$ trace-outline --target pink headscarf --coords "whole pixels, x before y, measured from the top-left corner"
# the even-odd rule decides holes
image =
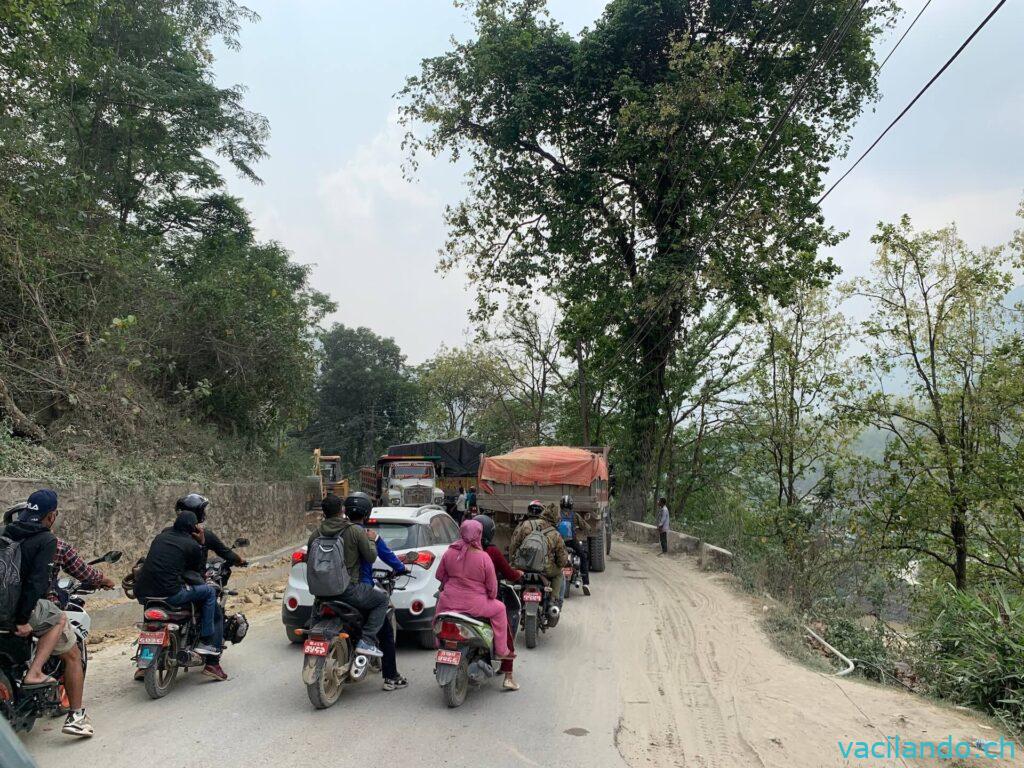
[[[482,550],[482,535],[483,529],[481,523],[473,519],[462,521],[460,529],[460,539],[451,544],[450,548],[459,552],[458,559],[462,559],[472,546]]]

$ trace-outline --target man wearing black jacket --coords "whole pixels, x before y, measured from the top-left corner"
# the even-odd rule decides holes
[[[38,640],[33,660],[23,682],[27,686],[53,685],[57,681],[42,672],[42,668],[51,655],[60,655],[64,663],[64,684],[70,707],[62,732],[72,736],[89,737],[93,735],[93,728],[82,705],[84,686],[84,672],[75,634],[61,608],[45,597],[50,593],[57,550],[57,539],[51,531],[57,517],[58,496],[53,490],[41,489],[31,494],[17,521],[11,522],[4,530],[4,535],[21,546],[21,591],[15,612],[16,634],[21,637],[36,636]]]
[[[200,642],[194,651],[208,657],[220,657],[224,624],[218,621],[217,595],[213,587],[205,583],[189,584],[185,572],[192,572],[201,578],[204,567],[204,552],[201,544],[202,532],[194,512],[179,512],[172,527],[164,529],[153,541],[135,583],[134,592],[139,602],[144,604],[149,599],[160,599],[175,607],[197,602],[201,608],[201,629]],[[204,674],[217,680],[225,680],[226,676],[218,663],[207,663],[203,670]]]

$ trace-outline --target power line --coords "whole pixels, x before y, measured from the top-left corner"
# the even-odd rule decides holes
[[[933,0],[927,0],[921,9],[896,43],[876,70],[876,74],[880,72],[905,39],[921,17]]]
[[[910,110],[916,103],[951,65],[1001,8],[1007,0],[1000,0],[989,13],[939,70],[932,77],[907,105],[852,165],[818,200],[816,205],[820,205],[842,181],[848,177],[889,132]]]

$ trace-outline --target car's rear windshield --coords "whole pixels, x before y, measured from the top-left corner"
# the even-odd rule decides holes
[[[406,523],[388,522],[384,523],[370,522],[365,527],[377,531],[392,550],[410,549],[420,546],[419,539],[419,526]]]

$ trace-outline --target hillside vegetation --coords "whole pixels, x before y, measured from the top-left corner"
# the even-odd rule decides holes
[[[331,303],[309,286],[307,269],[292,263],[281,244],[257,241],[242,202],[224,192],[223,169],[259,181],[256,169],[269,130],[265,118],[244,109],[241,87],[219,88],[214,81],[210,43],[215,37],[235,45],[235,33],[249,14],[231,0],[83,0],[75,2],[4,0],[0,14],[0,294],[4,298],[0,321],[0,473],[51,476],[83,474],[145,478],[262,473],[284,449],[286,432],[306,419],[315,371],[315,327]]]

